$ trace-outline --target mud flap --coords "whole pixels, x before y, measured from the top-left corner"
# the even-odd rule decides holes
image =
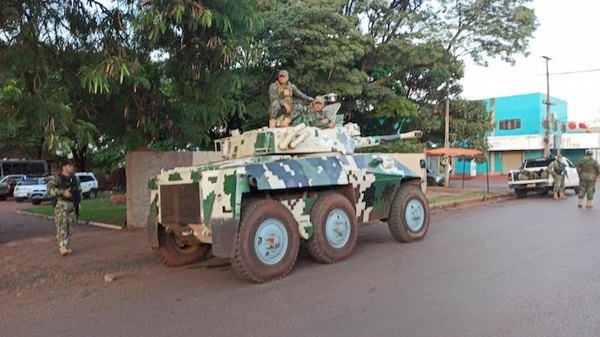
[[[158,229],[158,224],[156,215],[154,215],[150,214],[147,219],[147,224],[148,238],[150,245],[152,248],[156,248],[159,246]]]
[[[233,219],[212,219],[212,252],[214,256],[225,258],[233,258],[235,255],[235,250],[237,239],[239,220]]]

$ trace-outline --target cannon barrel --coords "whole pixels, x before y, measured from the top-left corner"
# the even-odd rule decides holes
[[[400,140],[409,139],[417,139],[421,137],[423,133],[419,130],[393,135],[374,136],[368,137],[355,137],[355,142],[356,148],[362,148],[371,147],[396,141]]]

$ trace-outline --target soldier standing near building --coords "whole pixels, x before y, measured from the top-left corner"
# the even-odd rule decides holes
[[[565,187],[564,176],[566,173],[566,165],[562,161],[562,154],[557,154],[555,161],[551,162],[547,169],[549,173],[553,177],[554,181],[553,190],[553,197],[555,200],[562,199],[566,199],[565,192]]]
[[[593,206],[592,202],[595,191],[595,187],[597,180],[599,174],[600,176],[600,166],[596,160],[592,157],[593,153],[592,150],[586,150],[585,156],[577,165],[577,169],[579,173],[579,184],[578,207],[582,208],[584,196],[587,196],[586,208],[592,208]]]
[[[286,127],[290,125],[297,112],[294,111],[293,100],[294,95],[304,100],[313,101],[313,99],[301,91],[293,84],[289,80],[289,73],[285,70],[279,71],[277,81],[271,84],[269,88],[270,105],[269,114],[269,127]]]
[[[322,96],[316,96],[312,104],[301,113],[293,120],[293,124],[296,125],[303,123],[308,126],[321,128],[322,129],[335,127],[335,123],[324,116],[323,112],[323,108],[325,104],[325,98]]]
[[[47,191],[49,195],[55,198],[54,211],[59,251],[63,256],[73,253],[70,247],[70,238],[72,234],[74,225],[76,224],[79,204],[81,197],[81,189],[79,180],[74,174],[74,165],[73,161],[69,160],[61,163],[61,172],[52,176],[47,183]]]

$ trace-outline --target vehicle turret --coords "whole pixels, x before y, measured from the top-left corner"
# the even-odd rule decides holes
[[[382,144],[405,139],[419,138],[423,135],[421,131],[414,131],[406,133],[392,135],[363,137],[360,133],[360,127],[354,123],[349,123],[342,126],[328,129],[322,129],[314,127],[309,127],[303,124],[287,128],[271,128],[265,127],[240,133],[236,130],[232,131],[232,136],[216,141],[217,150],[219,150],[224,158],[229,159],[278,154],[303,154],[336,152],[343,154],[353,154],[357,148],[373,147]]]

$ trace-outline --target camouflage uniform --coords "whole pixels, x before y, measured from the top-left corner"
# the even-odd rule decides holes
[[[564,197],[565,189],[564,175],[566,172],[566,165],[557,159],[552,162],[548,167],[548,172],[552,176],[554,180],[553,191],[555,198],[559,195]]]
[[[60,253],[66,252],[70,252],[70,238],[73,232],[73,228],[77,221],[76,209],[81,191],[79,179],[74,175],[66,177],[61,174],[54,174],[49,180],[47,184],[47,190],[49,195],[56,198],[56,204],[54,208],[55,222]],[[64,193],[66,189],[70,189],[73,196],[70,198],[65,198]]]
[[[590,152],[586,152],[586,156],[577,164],[577,169],[579,173],[580,182],[579,183],[579,192],[578,196],[579,200],[578,205],[581,208],[583,199],[587,196],[588,205],[587,206],[589,209],[591,206],[591,202],[593,198],[595,191],[595,187],[598,175],[600,174],[600,167],[597,161],[593,159]]]
[[[269,90],[270,103],[269,114],[270,119],[277,119],[285,117],[285,113],[283,109],[284,104],[287,103],[292,110],[291,113],[292,114],[291,118],[297,117],[298,111],[297,113],[298,108],[294,106],[293,101],[294,96],[298,97],[304,100],[309,100],[309,96],[301,91],[293,84],[288,81],[287,83],[283,85],[276,81],[270,85]],[[286,78],[288,73],[284,71],[280,71],[280,75],[285,74]]]
[[[302,112],[297,115],[293,120],[292,125],[297,125],[303,123],[307,126],[316,127],[322,129],[329,128],[328,123],[324,123],[320,120],[327,117],[325,117],[322,110],[318,111],[314,108],[314,104],[319,103],[324,104],[324,98],[321,96],[317,96],[314,102],[309,106],[311,107],[304,108]]]

